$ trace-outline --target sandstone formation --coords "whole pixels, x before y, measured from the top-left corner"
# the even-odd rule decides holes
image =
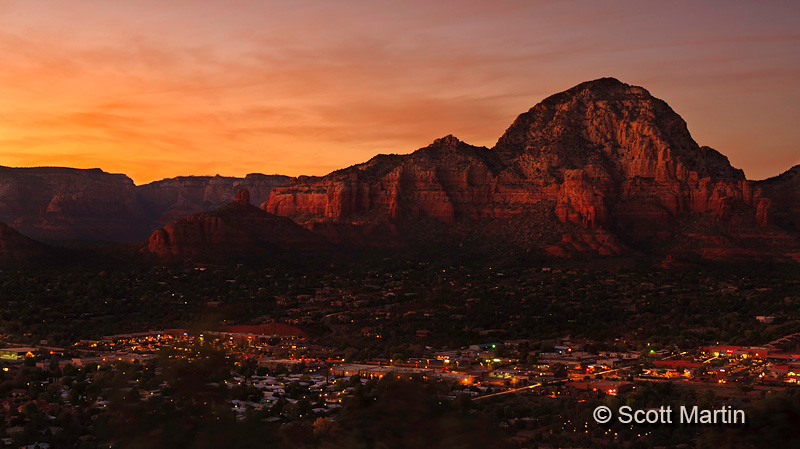
[[[618,255],[631,247],[650,246],[653,240],[668,240],[676,236],[676,225],[692,216],[710,216],[717,223],[747,229],[755,225],[766,232],[790,232],[797,227],[798,184],[796,171],[760,183],[746,180],[742,171],[732,167],[726,157],[711,148],[699,146],[690,135],[685,122],[666,103],[651,96],[645,89],[607,78],[584,83],[550,97],[517,118],[492,149],[471,146],[449,135],[409,155],[380,155],[367,162],[320,177],[300,177],[283,186],[275,187],[264,209],[270,213],[287,216],[308,227],[330,229],[326,223],[371,228],[378,224],[430,219],[451,227],[458,223],[477,228],[486,220],[511,218],[543,206],[563,226],[577,226],[578,230],[565,233],[559,241],[530,241],[530,246],[544,248],[551,254],[565,255],[576,251]],[[766,230],[777,222],[782,228]]]
[[[14,168],[0,167],[0,220],[29,237],[39,240],[105,240],[110,241],[139,239],[147,229],[145,214],[136,200],[135,187],[131,179],[123,175],[106,173],[98,169],[85,170],[79,169],[42,167],[38,168]]]
[[[234,259],[238,257],[254,257],[266,259],[273,255],[281,253],[301,253],[322,252],[332,249],[331,245],[323,238],[301,227],[288,218],[275,216],[243,201],[249,197],[248,190],[240,190],[237,194],[237,200],[221,208],[197,214],[168,225],[152,234],[142,251],[153,254],[163,259],[202,260]]]
[[[287,183],[291,178],[278,175],[249,174],[244,178],[213,176],[190,176],[170,178],[136,187],[137,198],[154,227],[159,227],[194,214],[226,205],[238,189],[246,189],[250,193],[253,204],[259,205],[267,201],[273,187]]]
[[[242,205],[250,205],[250,198],[249,191],[245,189],[239,189],[234,200],[234,203]]]
[[[460,216],[494,215],[491,179],[499,173],[500,161],[487,149],[467,145],[450,135],[408,156],[378,156],[366,163],[337,171],[322,178],[301,177],[286,186],[273,189],[274,195],[264,208],[271,213],[299,218],[303,221],[325,220],[363,222],[380,221],[389,219],[431,217],[450,225]]]

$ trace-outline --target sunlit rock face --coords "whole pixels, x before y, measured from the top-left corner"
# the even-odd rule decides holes
[[[685,121],[664,102],[650,95],[647,90],[609,78],[587,82],[550,97],[517,118],[492,149],[471,146],[449,135],[408,155],[380,155],[367,162],[320,177],[300,177],[283,186],[273,188],[269,201],[262,207],[270,213],[287,216],[304,225],[320,229],[331,223],[368,227],[387,222],[429,219],[451,226],[467,222],[479,226],[483,220],[513,217],[535,208],[546,207],[557,222],[586,230],[565,234],[559,242],[530,242],[547,248],[548,253],[595,252],[601,254],[618,254],[626,251],[626,244],[674,235],[678,221],[696,215],[709,216],[718,222],[771,227],[777,214],[788,224],[798,211],[784,212],[797,204],[797,181],[781,180],[758,184],[745,179],[742,171],[732,167],[726,157],[711,148],[699,146],[690,136]]]
[[[506,213],[502,205],[493,210],[499,184],[497,177],[502,164],[495,154],[485,148],[470,146],[451,136],[447,136],[407,156],[377,156],[366,163],[340,170],[320,178],[301,177],[288,185],[273,189],[273,194],[264,208],[269,212],[298,218],[303,222],[322,220],[366,222],[405,218],[430,217],[444,223],[452,223],[460,217],[476,218]]]

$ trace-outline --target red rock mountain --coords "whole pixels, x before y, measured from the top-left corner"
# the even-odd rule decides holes
[[[0,220],[26,235],[41,240],[92,240],[129,241],[143,239],[161,225],[165,227],[152,235],[148,247],[156,254],[188,255],[207,244],[242,249],[248,245],[278,248],[283,244],[275,233],[286,232],[288,247],[304,246],[311,238],[284,219],[262,214],[245,203],[254,202],[271,214],[290,218],[295,222],[344,245],[399,246],[414,242],[478,243],[485,246],[565,256],[583,252],[610,255],[633,251],[677,254],[699,254],[708,258],[759,257],[800,260],[800,166],[765,181],[750,181],[719,152],[694,142],[684,121],[666,103],[650,95],[645,89],[606,78],[587,82],[550,97],[519,116],[492,148],[474,147],[448,135],[409,155],[379,155],[367,162],[320,177],[291,178],[252,174],[244,178],[208,177],[178,177],[136,187],[128,177],[95,170],[56,168],[11,169],[0,166]],[[224,206],[238,190],[245,190],[233,205]],[[197,214],[223,205],[220,211]]]
[[[248,189],[258,204],[266,201],[272,187],[288,182],[291,178],[275,175],[250,174],[244,178],[222,177],[178,177],[137,186],[126,175],[106,173],[98,169],[91,170],[50,167],[26,168],[0,167],[0,220],[27,236],[40,240],[138,241],[144,239],[158,227],[193,214],[226,205],[239,188]]]
[[[645,89],[606,78],[588,82],[550,97],[517,118],[492,149],[471,146],[449,135],[409,155],[380,155],[367,162],[320,177],[301,177],[274,189],[264,209],[315,229],[348,226],[365,229],[383,224],[428,219],[456,228],[486,231],[487,225],[498,229],[500,235],[514,235],[514,230],[500,228],[520,225],[519,218],[533,211],[544,211],[542,226],[557,223],[564,231],[558,240],[535,238],[525,244],[559,255],[587,251],[613,255],[634,248],[652,247],[654,241],[673,246],[690,222],[702,218],[704,229],[724,227],[732,234],[759,235],[776,253],[792,256],[776,246],[797,245],[797,167],[778,178],[761,182],[748,181],[721,153],[694,142],[683,119],[662,101],[651,96]],[[693,229],[698,236],[707,230]]]
[[[153,254],[163,259],[191,259],[200,261],[221,260],[232,260],[238,257],[255,257],[266,259],[273,255],[288,253],[303,253],[322,252],[333,249],[331,245],[323,238],[299,226],[290,219],[273,215],[249,204],[250,193],[244,189],[239,189],[234,202],[215,210],[200,213],[168,225],[155,231],[150,237],[142,251]]]

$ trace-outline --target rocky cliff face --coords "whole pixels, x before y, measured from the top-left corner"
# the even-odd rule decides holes
[[[0,167],[0,219],[22,233],[38,240],[135,241],[144,239],[156,228],[196,213],[226,205],[238,189],[247,189],[258,204],[266,201],[272,187],[286,183],[290,178],[284,176],[251,174],[243,178],[221,177],[182,177],[163,180],[136,187],[129,177],[119,174],[110,174],[97,169],[89,170],[45,167],[33,168],[14,168]]]
[[[502,164],[489,149],[467,145],[450,135],[408,156],[378,156],[366,163],[341,170],[321,178],[302,177],[288,186],[273,188],[273,196],[263,208],[271,213],[298,218],[301,222],[323,221],[327,220],[369,223],[393,219],[431,217],[444,223],[454,223],[457,217],[464,216],[478,217],[492,214],[492,182]]]
[[[123,175],[105,173],[98,169],[87,170],[49,167],[23,169],[0,167],[0,219],[27,236],[40,240],[133,240],[141,238],[147,229],[144,212],[136,200],[135,187],[131,179]]]
[[[550,97],[518,117],[497,143],[495,151],[526,180],[532,180],[558,190],[556,213],[562,221],[574,222],[590,228],[607,228],[618,223],[645,221],[658,222],[687,213],[713,212],[721,215],[728,201],[753,200],[741,170],[733,169],[725,157],[711,148],[698,146],[691,137],[685,123],[666,103],[651,96],[645,89],[627,85],[613,79],[602,79],[579,85],[567,91]]]
[[[246,190],[239,190],[235,201],[221,208],[197,214],[170,224],[156,231],[151,235],[142,251],[155,255],[163,259],[201,260],[205,261],[243,257],[257,257],[265,260],[278,253],[305,253],[320,252],[332,249],[331,245],[323,238],[301,227],[288,218],[275,216],[247,203],[250,193]]]
[[[274,175],[250,174],[243,178],[215,176],[191,176],[166,179],[143,185],[136,188],[136,195],[148,218],[156,227],[161,226],[197,213],[226,205],[238,189],[246,189],[252,197],[253,204],[259,205],[267,201],[272,188],[287,183],[291,178],[284,176]]]
[[[478,228],[483,220],[513,217],[544,206],[561,224],[579,227],[582,231],[570,231],[558,242],[530,242],[531,246],[545,247],[552,255],[587,251],[613,255],[644,242],[674,236],[677,224],[688,217],[709,215],[719,223],[735,223],[742,228],[771,226],[777,214],[782,222],[790,222],[797,212],[788,212],[792,200],[778,198],[797,184],[789,174],[770,182],[756,183],[746,180],[742,171],[732,167],[725,156],[710,148],[699,146],[691,137],[684,121],[664,102],[651,96],[645,89],[607,78],[581,84],[548,98],[517,118],[492,149],[474,147],[448,136],[409,155],[379,156],[367,162],[317,178],[302,177],[274,189],[264,209],[311,227],[324,228],[327,222],[373,227],[377,223],[428,218],[449,226],[467,222]]]

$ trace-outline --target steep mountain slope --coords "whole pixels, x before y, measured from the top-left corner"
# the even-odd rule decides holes
[[[556,213],[562,221],[577,222],[588,228],[598,227],[603,228],[640,222],[658,223],[686,213],[712,212],[722,217],[734,202],[740,201],[751,205],[758,201],[751,184],[746,182],[742,171],[732,168],[725,157],[711,148],[698,146],[691,137],[685,123],[666,103],[651,96],[645,89],[624,84],[614,79],[607,78],[581,84],[569,90],[550,97],[519,117],[498,141],[495,151],[526,179],[550,188],[558,187]]]

